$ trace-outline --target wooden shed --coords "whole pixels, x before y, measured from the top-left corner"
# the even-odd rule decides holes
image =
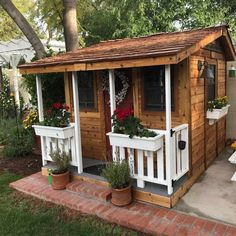
[[[97,160],[108,161],[127,158],[131,166],[133,178],[137,179],[136,198],[168,207],[172,207],[225,147],[226,135],[226,119],[223,117],[210,123],[206,116],[208,101],[221,96],[225,96],[226,91],[226,62],[235,60],[235,51],[226,25],[188,31],[165,33],[159,33],[148,36],[130,39],[109,40],[95,45],[19,66],[22,74],[36,74],[40,119],[43,120],[43,105],[40,79],[42,78],[44,73],[64,72],[66,103],[70,105],[74,124],[74,146],[74,160],[71,164],[77,167],[80,176],[83,172],[83,157],[89,157]],[[144,126],[160,133],[161,146],[155,151],[128,147],[123,144],[119,146],[115,145],[111,148],[107,134],[111,129],[111,115],[116,107],[132,107],[135,115],[141,119]],[[49,159],[46,147],[50,141],[50,137],[42,135],[43,164],[46,166]],[[183,151],[178,148],[178,142],[183,139],[186,141],[186,147]],[[208,68],[211,72],[211,79],[204,74]]]

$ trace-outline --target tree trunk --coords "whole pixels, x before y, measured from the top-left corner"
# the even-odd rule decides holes
[[[66,51],[72,51],[77,49],[78,45],[78,36],[77,21],[76,4],[76,0],[63,0],[63,4],[64,8],[63,15],[64,33],[66,49]]]
[[[36,53],[39,59],[45,56],[46,54],[46,52],[42,43],[37,35],[33,29],[25,18],[19,11],[15,6],[10,0],[0,0],[0,4],[2,7],[8,14],[18,26],[29,41],[36,52]]]

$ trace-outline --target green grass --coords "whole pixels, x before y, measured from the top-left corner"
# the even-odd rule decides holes
[[[74,211],[53,205],[30,197],[26,197],[13,191],[8,187],[9,183],[15,181],[21,177],[8,172],[0,172],[0,235],[9,236],[13,235],[32,236],[36,235],[39,236],[57,236],[64,235],[62,236],[84,235],[82,236],[91,235],[95,236],[98,235],[137,235],[137,233],[115,225],[107,223],[95,217],[84,216]]]

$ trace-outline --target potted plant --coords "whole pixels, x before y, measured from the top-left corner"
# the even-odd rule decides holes
[[[69,171],[68,169],[70,160],[70,156],[64,151],[57,150],[57,151],[51,153],[50,155],[51,159],[55,162],[56,166],[56,169],[54,169],[51,171],[52,179],[52,188],[56,190],[58,190],[65,189],[67,184],[69,183],[70,178]]]
[[[119,146],[129,148],[136,148],[149,151],[155,151],[159,149],[162,145],[162,140],[161,137],[163,136],[151,130],[144,128],[142,124],[140,119],[134,116],[132,109],[128,108],[122,109],[117,108],[114,112],[112,119],[113,132],[109,132],[107,135],[109,136],[110,144],[114,146]]]
[[[127,161],[122,161],[121,163],[119,162],[114,162],[107,164],[106,168],[102,170],[102,176],[108,181],[110,186],[112,190],[112,197],[111,201],[114,205],[119,206],[124,206],[130,204],[132,200],[131,185],[130,169]]]
[[[215,119],[216,120],[217,120],[221,118],[226,115],[227,115],[230,105],[228,104],[228,100],[227,96],[223,96],[225,97],[219,97],[213,100],[208,102],[208,108],[206,116],[207,119],[210,119],[210,122],[208,123],[213,124]]]

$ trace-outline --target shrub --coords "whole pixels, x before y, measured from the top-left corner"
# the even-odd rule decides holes
[[[24,129],[20,124],[19,128],[15,127],[14,127],[12,131],[7,138],[7,140],[6,144],[3,149],[3,152],[4,156],[9,157],[15,157],[24,156],[32,152],[32,150],[34,146],[34,139],[33,132],[30,130],[28,130]]]
[[[6,75],[3,74],[3,87],[1,92],[0,90],[0,119],[4,119],[9,117],[13,117],[15,113],[14,105],[14,101],[12,96],[10,94],[10,87],[9,80]]]
[[[57,150],[59,151],[55,151],[50,154],[50,156],[55,163],[57,167],[57,168],[52,171],[53,174],[60,174],[64,173],[68,171],[69,163],[71,159],[69,155],[64,151]]]
[[[127,161],[123,161],[120,163],[116,162],[108,163],[105,169],[103,169],[102,174],[103,177],[109,182],[110,186],[114,189],[121,189],[129,186],[130,184],[130,170],[129,165]]]
[[[10,118],[12,119],[0,119],[0,145],[6,145],[7,141],[9,137],[13,132],[14,128],[15,130],[16,124],[16,119]]]

